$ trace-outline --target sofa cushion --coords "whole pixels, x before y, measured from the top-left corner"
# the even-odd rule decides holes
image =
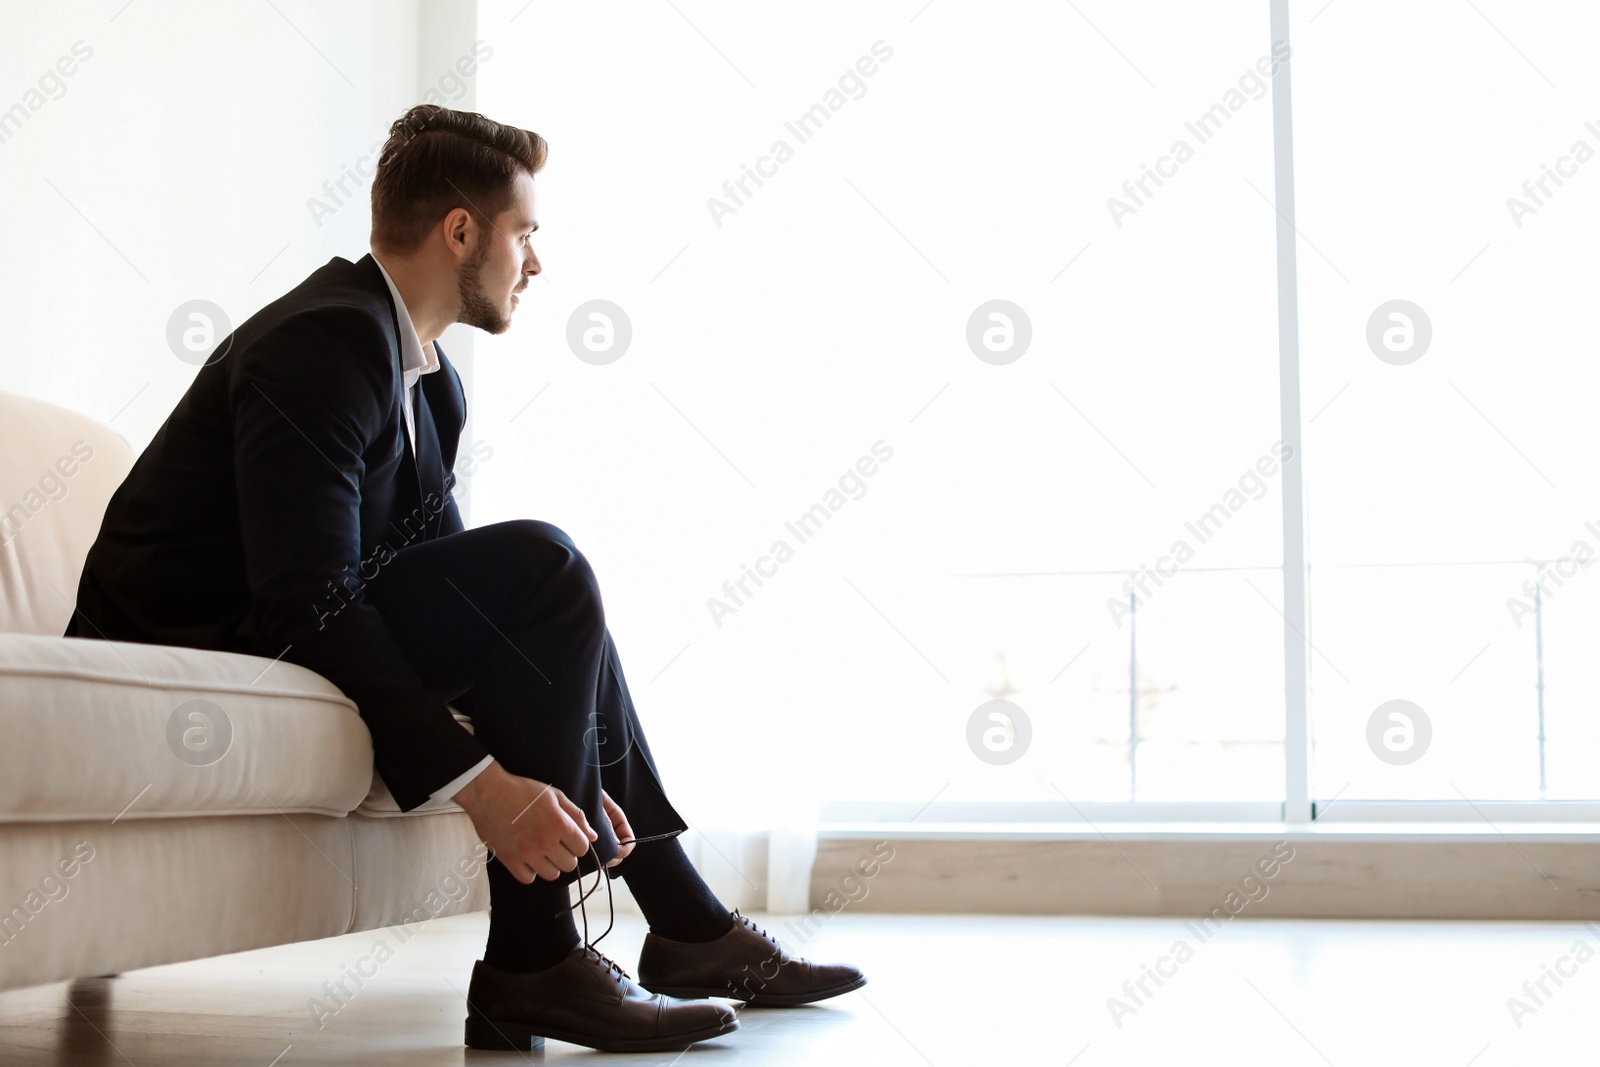
[[[70,619],[85,558],[94,540],[110,498],[131,467],[135,457],[129,445],[112,429],[68,409],[0,392],[0,632],[61,635]]]
[[[370,736],[353,703],[332,683],[304,667],[254,656],[147,644],[0,633],[0,823],[84,819],[143,819],[204,814],[311,813],[342,816],[354,809],[370,791],[374,774]]]

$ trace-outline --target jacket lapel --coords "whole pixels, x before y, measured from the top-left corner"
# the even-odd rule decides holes
[[[439,536],[444,508],[444,473],[435,421],[427,399],[428,389],[419,386],[416,391],[415,404],[416,439],[414,443],[416,451],[416,464],[426,525],[425,540]]]
[[[409,442],[404,415],[403,381],[404,377],[400,352],[398,312],[375,258],[369,253],[358,261],[356,266],[365,270],[368,283],[389,307],[391,312],[387,337],[397,389],[391,414],[398,429],[395,441],[399,461],[395,484],[396,497],[393,516],[427,516],[423,501],[426,494],[415,442]],[[404,547],[411,540],[404,523],[397,524],[392,516],[387,525],[399,538],[396,548]],[[423,407],[420,401],[416,413],[420,431]],[[437,528],[437,520],[430,520],[426,529]],[[425,529],[424,540],[429,536]]]

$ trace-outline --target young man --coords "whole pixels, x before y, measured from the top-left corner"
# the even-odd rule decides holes
[[[778,1005],[819,1001],[865,984],[857,969],[790,958],[768,934],[723,906],[699,877],[675,838],[687,828],[667,799],[631,700],[591,568],[565,532],[530,519],[465,530],[449,490],[466,406],[458,376],[435,341],[453,321],[501,334],[540,263],[532,248],[534,176],[547,159],[542,137],[477,116],[425,104],[393,123],[372,184],[372,253],[353,263],[337,257],[222,341],[113,497],[83,573],[69,635],[230,650],[300,663],[330,679],[355,701],[372,734],[378,769],[403,812],[439,796],[456,800],[490,849],[491,924],[486,948],[471,977],[466,1030],[468,1046],[527,1050],[544,1036],[614,1051],[675,1049],[737,1029],[736,1015],[710,995]],[[567,884],[602,865],[626,881],[651,927],[639,963],[641,986],[576,934]],[[473,733],[453,720],[447,701],[471,717]]]

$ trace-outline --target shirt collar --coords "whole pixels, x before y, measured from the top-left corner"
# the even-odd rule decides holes
[[[435,373],[440,367],[433,342],[422,343],[403,299],[393,280],[380,261],[374,256],[374,261],[378,266],[387,285],[395,306],[400,326],[399,346],[405,382],[408,388],[422,374]]]

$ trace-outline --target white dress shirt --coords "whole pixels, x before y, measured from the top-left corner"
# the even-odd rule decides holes
[[[415,410],[414,395],[420,375],[438,372],[440,365],[433,341],[422,343],[405,303],[391,276],[374,255],[392,297],[400,326],[399,342],[404,385],[403,408],[407,432],[407,442],[415,457]],[[486,769],[494,758],[491,754],[459,776],[430,794],[432,801],[448,800]]]
[[[374,257],[388,287],[396,309],[400,325],[399,342],[404,385],[403,405],[408,444],[415,456],[415,413],[414,391],[420,376],[438,371],[440,367],[433,341],[422,343],[397,286],[381,262]]]

